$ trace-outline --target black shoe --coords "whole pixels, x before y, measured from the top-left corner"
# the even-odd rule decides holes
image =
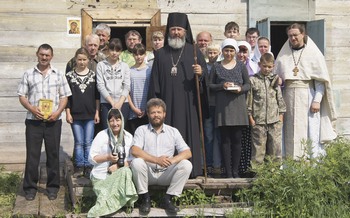
[[[28,201],[33,201],[35,199],[36,193],[29,193],[25,195],[25,199]]]
[[[84,168],[82,167],[75,167],[74,170],[73,177],[76,178],[80,177],[84,175]]]
[[[84,172],[84,177],[88,179],[90,179],[90,176],[92,168],[90,167],[85,167]]]
[[[55,200],[57,197],[57,193],[55,193],[51,192],[53,193],[48,193],[47,195],[49,200]]]
[[[241,178],[239,174],[239,173],[234,172],[233,174],[233,178]]]
[[[141,213],[148,214],[150,212],[151,208],[151,201],[149,197],[145,197],[144,199],[143,197],[141,204],[139,208],[139,210]]]
[[[166,212],[171,213],[176,213],[180,211],[180,209],[174,205],[170,199],[168,199],[164,198],[161,203],[160,206],[161,208],[165,209]]]

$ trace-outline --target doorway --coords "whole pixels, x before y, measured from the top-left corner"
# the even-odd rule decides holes
[[[134,26],[130,27],[119,27],[111,26],[111,32],[110,39],[115,38],[119,38],[121,41],[123,46],[123,50],[125,50],[127,49],[125,41],[125,34],[131,30],[135,30],[139,32],[142,38],[142,42],[146,47],[146,40],[147,36],[146,31],[146,27],[138,27]],[[100,23],[96,22],[94,22],[93,26],[95,27],[96,26]]]
[[[126,49],[125,40],[125,34],[130,30],[137,30],[141,35],[143,39],[142,42],[148,47],[152,47],[147,42],[150,37],[150,32],[146,31],[151,27],[159,27],[161,23],[160,9],[124,9],[120,8],[116,9],[94,9],[88,8],[86,9],[82,9],[82,45],[85,36],[92,33],[94,27],[101,23],[105,23],[111,27],[111,38],[118,38],[122,41],[124,50]]]

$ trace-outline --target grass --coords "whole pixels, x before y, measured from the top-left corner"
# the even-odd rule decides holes
[[[251,188],[238,191],[233,193],[233,199],[238,199],[239,202],[245,202],[252,207],[248,210],[244,210],[240,208],[234,208],[225,215],[230,218],[253,217],[307,217],[316,218],[329,217],[346,218],[350,216],[350,140],[341,137],[326,146],[327,155],[319,159],[308,158],[308,155],[298,161],[288,158],[279,163],[272,160],[267,160],[266,163],[256,168],[257,176]],[[19,174],[4,172],[4,168],[0,166],[0,211],[1,217],[11,217],[11,213],[15,200],[20,178]],[[189,205],[202,205],[215,203],[215,196],[206,196],[202,190],[186,190],[181,197],[175,199],[176,204],[182,207]],[[86,213],[90,207],[94,204],[95,198],[82,198],[77,208],[72,213],[77,214],[82,213]],[[159,197],[153,196],[155,201],[151,204],[155,207],[158,203]],[[202,217],[199,211],[198,217]]]
[[[318,217],[350,217],[350,150],[350,141],[341,137],[326,146],[327,155],[318,159],[310,158],[308,153],[298,161],[288,158],[281,163],[269,160],[264,164],[256,168],[257,176],[250,189],[242,190],[237,194],[241,201],[253,204],[252,210],[249,214],[245,214],[240,217]],[[227,217],[237,217],[232,213]]]
[[[5,218],[13,216],[12,215],[12,211],[16,198],[17,191],[21,180],[20,175],[17,173],[9,173],[4,171],[4,167],[0,165],[0,185],[1,183],[0,190],[0,211],[1,217]]]

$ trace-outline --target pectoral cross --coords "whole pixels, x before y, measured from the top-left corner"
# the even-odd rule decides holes
[[[297,76],[297,74],[299,71],[298,67],[296,65],[295,68],[293,70],[294,74],[292,75]]]

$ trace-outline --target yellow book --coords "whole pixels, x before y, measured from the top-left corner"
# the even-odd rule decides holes
[[[41,111],[44,115],[44,120],[47,120],[49,115],[52,113],[53,107],[53,100],[49,99],[40,99],[39,102],[39,107]]]

